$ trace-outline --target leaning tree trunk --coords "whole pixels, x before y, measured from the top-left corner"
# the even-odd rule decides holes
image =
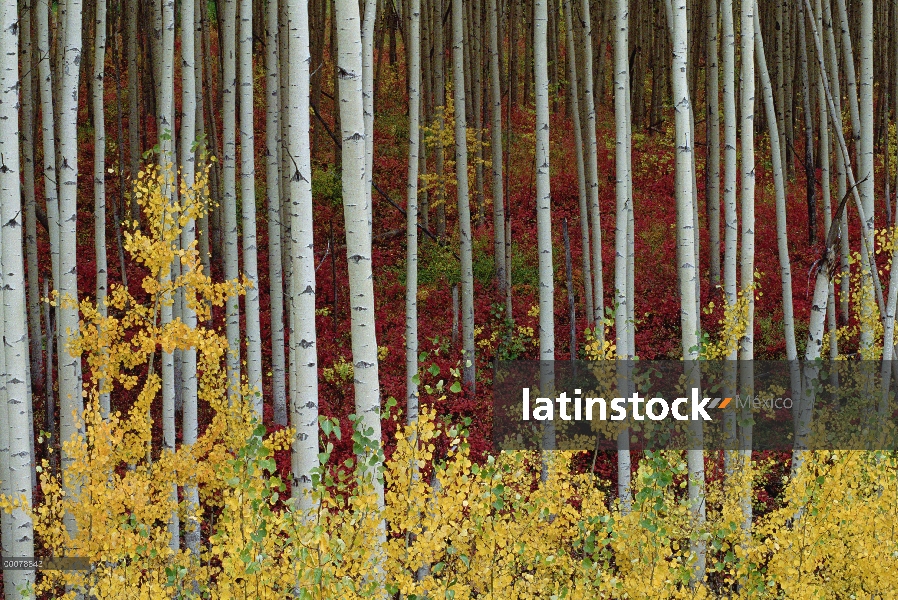
[[[568,88],[567,92],[574,132],[581,231],[581,239],[587,323],[592,328],[594,321],[593,290],[590,254],[589,227],[589,219],[583,141],[583,131],[581,124],[577,79],[577,66],[571,0],[565,0],[564,9],[568,74]]]
[[[8,448],[0,446],[0,453],[6,448],[8,472],[0,470],[0,475],[8,481],[3,491],[17,498],[23,498],[29,507],[32,500],[32,460],[31,447],[33,424],[29,414],[31,400],[28,388],[28,341],[24,259],[22,250],[23,228],[20,179],[18,98],[20,85],[18,17],[15,2],[0,3],[0,29],[3,33],[0,43],[0,152],[3,164],[0,174],[0,262],[2,268],[0,301],[4,305],[1,313],[3,338],[4,368],[0,373],[5,382],[4,402],[0,406],[5,415],[0,421],[0,427],[7,429]],[[3,518],[9,525],[3,531],[5,556],[34,557],[34,537],[31,516],[25,509],[19,508]],[[19,592],[24,587],[34,585],[34,570],[8,571],[4,572],[5,597],[10,600],[27,597]]]
[[[315,317],[316,285],[314,259],[312,179],[309,127],[309,55],[308,0],[289,0],[289,95],[290,107],[287,151],[296,170],[290,178],[291,264],[290,306],[292,327],[290,341],[293,356],[290,392],[291,424],[297,431],[292,447],[292,492],[302,510],[312,510],[312,471],[318,467],[318,368]],[[379,390],[377,384],[376,343],[374,339],[373,298],[357,298],[358,275],[352,271],[367,267],[367,281],[370,288],[370,232],[366,238],[358,230],[360,221],[370,220],[370,206],[361,202],[361,210],[368,209],[367,215],[347,217],[347,250],[349,258],[351,297],[354,303],[363,300],[370,304],[357,304],[352,312],[353,353],[357,406],[361,395],[366,404],[364,409],[378,414]],[[363,140],[348,138],[364,131],[360,116],[346,112],[341,117],[344,145],[344,201],[362,201],[363,173],[348,168],[360,168],[364,162]],[[352,90],[348,82],[341,80],[341,97],[349,103],[361,105],[360,90]],[[346,27],[351,25],[341,21],[339,46],[341,67],[346,68]],[[350,244],[350,235],[367,241],[367,258]],[[357,329],[370,333],[370,340],[366,339],[363,353],[356,349]],[[372,418],[368,412],[357,410],[371,424]],[[360,67],[354,71],[346,70],[359,81]],[[357,129],[346,129],[354,124],[353,117],[358,119]],[[371,317],[361,325],[356,320]],[[346,187],[351,177],[354,187]]]
[[[340,115],[343,159],[342,182],[351,308],[351,330],[356,414],[360,417],[357,425],[366,442],[359,462],[365,465],[362,476],[372,484],[379,508],[384,507],[384,488],[377,476],[382,459],[380,452],[381,432],[377,345],[375,325],[371,246],[372,209],[366,192],[367,178],[365,172],[366,150],[366,136],[374,132],[366,132],[363,111],[362,73],[362,48],[357,0],[336,0],[337,53],[338,69],[342,75],[339,81],[341,104]],[[382,585],[384,576],[386,528],[381,520],[376,539],[371,541],[374,547],[374,579]]]
[[[472,244],[468,174],[466,113],[464,62],[464,38],[463,15],[464,11],[462,0],[452,0],[453,50],[453,84],[455,120],[455,145],[458,211],[460,238],[462,307],[463,381],[473,393],[476,389],[475,376],[474,309],[473,304],[474,298]]]

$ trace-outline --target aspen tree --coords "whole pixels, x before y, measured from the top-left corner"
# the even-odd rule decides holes
[[[279,47],[278,0],[267,0],[265,11],[266,126],[265,130],[266,186],[269,280],[271,339],[272,400],[274,423],[281,425],[287,424],[284,335],[284,287],[281,239],[280,150],[283,141],[281,136]]]
[[[105,147],[104,82],[106,35],[106,0],[96,0],[95,44],[94,51],[94,72],[92,77],[93,93],[94,136],[94,241],[96,268],[96,304],[100,314],[106,317],[107,275],[108,270],[106,248],[106,238]],[[102,389],[106,384],[101,381],[100,405],[104,416],[108,416],[110,408],[110,394]]]
[[[554,279],[551,215],[549,102],[547,31],[548,21],[547,0],[534,0],[533,40],[534,52],[533,62],[535,87],[534,92],[536,116],[535,149],[537,233],[539,284],[539,337],[541,369],[540,388],[548,395],[554,387],[554,374],[551,365],[555,358],[554,313]],[[543,434],[543,449],[555,450],[554,431],[550,422]],[[542,463],[541,479],[545,481],[548,475],[548,465],[544,456]]]
[[[77,128],[78,124],[78,72],[82,56],[82,0],[66,0],[65,12],[60,15],[64,26],[64,41],[60,87],[62,91],[59,115],[60,132],[59,195],[60,252],[58,290],[61,301],[57,307],[59,339],[58,353],[60,408],[60,441],[64,443],[82,432],[77,420],[83,411],[80,358],[73,356],[67,349],[78,332],[77,248],[76,242],[78,158]],[[65,520],[70,537],[75,537],[75,520],[67,513]],[[62,458],[63,473],[68,469],[73,458],[63,449]],[[77,481],[72,487],[64,486],[66,495],[77,495],[79,488]]]
[[[58,287],[60,283],[59,262],[60,230],[58,184],[56,169],[56,158],[57,148],[54,122],[57,113],[54,109],[53,82],[49,60],[42,59],[51,55],[50,37],[49,8],[46,2],[35,1],[35,24],[38,56],[42,58],[37,63],[39,88],[41,107],[41,116],[44,193],[50,241],[51,267],[53,286]],[[48,364],[47,369],[53,369],[52,365]]]
[[[362,47],[357,0],[336,0],[337,55],[341,104],[340,111],[343,167],[342,176],[344,216],[346,229],[351,316],[351,331],[356,415],[361,432],[375,447],[367,447],[358,460],[363,463],[363,473],[373,484],[379,509],[384,506],[384,490],[382,480],[377,476],[382,463],[380,451],[381,438],[380,397],[371,254],[371,228],[372,212],[366,191],[365,157],[366,132],[363,111],[362,74]],[[376,546],[374,576],[380,582],[383,577],[384,545],[386,537],[385,523],[381,520],[376,539],[371,542]]]
[[[859,129],[855,134],[857,145],[858,190],[863,208],[863,213],[867,221],[861,231],[867,240],[861,246],[862,268],[864,272],[862,279],[868,286],[871,280],[870,271],[875,268],[874,240],[875,210],[874,134],[873,127],[874,114],[873,63],[873,0],[860,0],[860,76],[858,82]],[[862,353],[870,349],[873,343],[874,334],[870,325],[875,317],[870,314],[870,303],[861,302],[860,335],[860,349]]]
[[[311,510],[311,473],[318,465],[318,368],[315,317],[316,284],[314,259],[312,179],[309,127],[310,54],[307,0],[289,0],[287,4],[289,40],[289,110],[288,150],[294,170],[290,180],[290,202],[292,283],[290,296],[292,368],[290,394],[291,425],[297,430],[292,447],[292,492],[302,510]],[[377,348],[374,336],[373,291],[371,283],[370,232],[370,205],[364,203],[363,188],[364,172],[351,170],[363,167],[364,155],[360,89],[353,90],[341,77],[341,111],[350,103],[360,114],[342,114],[344,158],[343,179],[344,202],[354,202],[345,208],[352,305],[352,332],[357,414],[364,415],[366,427],[376,422],[379,441],[379,389],[377,377]],[[358,79],[361,69],[349,70],[347,28],[358,30],[357,13],[355,23],[343,16],[339,23],[339,67]],[[338,11],[343,12],[342,0],[338,0]],[[363,337],[357,347],[356,337]]]
[[[163,178],[162,195],[166,202],[170,202],[175,181],[174,148],[174,51],[175,25],[174,0],[163,0],[161,8],[162,28],[160,48],[160,58],[161,62],[158,113],[160,159],[160,173]],[[176,383],[174,357],[173,353],[162,350],[162,369],[161,386],[162,390],[163,452],[174,452],[176,442],[175,387]],[[170,546],[174,551],[179,548],[179,537],[180,525],[178,515],[176,511],[170,515],[168,528],[171,535]],[[166,295],[161,302],[161,324],[164,326],[173,320],[173,303],[176,299]],[[160,276],[163,284],[169,282],[173,275],[171,271],[163,271]],[[173,486],[172,498],[177,501],[177,486]]]
[[[575,142],[575,153],[577,165],[578,198],[580,213],[582,253],[583,265],[583,276],[585,287],[585,300],[588,325],[592,326],[594,320],[593,291],[590,255],[589,222],[584,155],[583,132],[581,125],[577,78],[577,65],[574,39],[573,20],[571,12],[572,4],[571,0],[565,0],[564,11],[568,75],[568,90],[567,95],[569,99]]]
[[[247,349],[247,382],[253,396],[254,413],[261,423],[262,417],[262,363],[257,255],[254,142],[253,95],[252,0],[240,0],[239,11],[239,72],[240,184],[242,227],[243,276],[252,284],[246,288],[245,307]]]
[[[222,70],[222,94],[223,154],[222,158],[223,176],[222,200],[220,209],[223,220],[222,237],[224,249],[224,276],[226,280],[236,279],[239,275],[238,257],[236,187],[237,150],[236,131],[236,116],[237,82],[235,36],[238,0],[222,0],[220,5],[221,11],[221,24],[220,35]],[[229,383],[229,399],[233,402],[240,390],[240,338],[239,301],[235,295],[226,299],[226,333],[229,349],[227,364]]]
[[[453,81],[455,128],[455,144],[458,214],[460,238],[461,276],[461,308],[463,359],[463,382],[470,387],[471,391],[475,390],[475,373],[474,313],[473,304],[474,298],[472,244],[468,174],[466,111],[464,64],[464,53],[463,0],[452,0],[453,50]]]
[[[615,253],[615,326],[618,358],[626,360],[633,356],[629,344],[628,303],[633,300],[627,295],[628,281],[627,259],[628,221],[627,209],[632,199],[630,181],[630,150],[629,137],[630,133],[629,102],[628,27],[629,11],[628,0],[617,0],[614,80],[615,97],[616,191]],[[629,441],[629,429],[625,429],[617,437],[618,457],[618,495],[625,513],[629,511],[631,501],[630,486],[631,463]],[[625,374],[621,380],[625,387],[619,392],[626,396],[629,384]],[[597,264],[596,270],[601,270]]]
[[[418,211],[418,177],[420,142],[421,92],[421,57],[420,0],[411,0],[409,31],[409,64],[408,68],[409,110],[409,142],[406,215],[407,219],[406,230],[407,261],[405,311],[406,381],[407,419],[410,424],[416,422],[418,417],[418,309],[417,305],[418,283],[418,237],[417,233]]]
[[[373,168],[374,94],[374,61],[375,29],[377,18],[377,0],[364,0],[363,5],[364,9],[361,25],[362,47],[362,85],[364,120],[366,134],[370,132],[365,141],[365,160],[366,192],[368,205],[372,205]]]
[[[686,0],[675,0],[672,9],[672,39],[673,61],[672,78],[675,110],[676,156],[677,240],[679,250],[679,285],[681,302],[682,350],[687,366],[687,379],[691,387],[698,387],[697,374],[699,316],[696,300],[698,265],[694,264],[696,231],[694,223],[693,164],[694,141],[691,136],[690,111],[690,99],[686,64],[688,59]],[[687,451],[687,464],[689,475],[688,492],[692,524],[695,529],[701,530],[705,521],[704,485],[705,484],[702,421],[689,421],[689,447]],[[701,582],[704,578],[706,543],[699,539],[692,541],[692,551],[697,556],[693,568],[693,581]]]
[[[499,0],[489,0],[490,78],[491,106],[492,110],[491,117],[492,134],[491,139],[493,210],[494,248],[497,286],[500,297],[506,293],[507,284],[505,246],[505,215],[503,181],[502,130],[502,105],[500,56],[501,48],[499,30]],[[512,318],[509,313],[506,318]]]
[[[720,229],[720,124],[719,101],[718,36],[718,23],[717,0],[707,0],[707,66],[706,85],[707,107],[707,138],[706,197],[709,235],[710,269],[710,283],[712,288],[717,287],[721,282]]]
[[[593,62],[592,31],[589,0],[581,0],[581,15],[583,31],[583,68],[585,129],[586,133],[585,145],[586,181],[589,193],[589,211],[592,230],[591,245],[591,257],[593,312],[590,320],[599,324],[605,318],[604,309],[604,291],[602,267],[603,263],[602,255],[601,218],[599,207],[598,164],[596,129],[595,96],[596,92],[594,82]],[[604,326],[596,327],[596,336],[600,344],[604,343]],[[611,11],[611,2],[607,2],[608,10]],[[599,78],[600,84],[602,79],[600,71]]]
[[[34,34],[32,30],[32,19],[33,1],[28,1],[22,4],[20,12],[20,29],[22,60],[24,75],[21,82],[22,129],[20,135],[22,149],[23,191],[25,229],[24,234],[26,258],[27,284],[27,304],[30,364],[30,377],[34,391],[43,387],[42,376],[43,367],[40,302],[40,284],[39,280],[36,211],[34,154],[35,150],[35,127],[34,56]]]
[[[140,153],[139,149],[140,137],[139,129],[140,113],[139,108],[138,47],[137,22],[139,18],[138,0],[127,0],[125,11],[127,22],[127,57],[129,118],[129,150],[131,177],[136,177],[140,163]],[[133,189],[130,193],[130,213],[132,221],[138,221],[140,217],[140,210]],[[46,67],[49,73],[49,63]]]
[[[0,371],[0,380],[4,380],[5,393],[1,397],[0,411],[4,411],[0,424],[9,433],[0,440],[0,454],[4,449],[3,441],[8,441],[6,465],[0,466],[0,473],[9,483],[4,488],[11,496],[24,499],[29,508],[32,501],[32,463],[31,444],[33,425],[30,415],[31,400],[28,388],[28,341],[24,259],[22,249],[24,223],[22,217],[19,146],[19,121],[18,116],[20,79],[19,64],[19,22],[15,2],[2,2],[0,6],[0,123],[0,237],[0,263],[2,291],[0,302],[3,306],[0,316],[4,324],[2,331],[4,362]],[[25,509],[18,508],[6,517],[8,529],[3,527],[5,556],[34,557],[34,535],[31,517]],[[34,584],[34,570],[4,571],[5,597],[11,600],[28,597],[20,592]]]
[[[197,114],[196,59],[196,46],[195,0],[181,0],[181,62],[182,108],[180,142],[181,175],[185,189],[189,195],[195,183],[196,165]],[[182,350],[181,390],[182,404],[182,444],[190,446],[196,443],[198,434],[197,411],[197,352],[195,347]],[[198,488],[190,483],[183,489],[187,505],[187,523],[184,534],[185,543],[195,559],[199,558],[200,547],[199,506]],[[181,233],[181,247],[186,250],[194,245],[196,238],[196,222],[192,219],[183,226]],[[197,327],[197,318],[195,312],[185,301],[181,317],[186,326],[192,329]]]

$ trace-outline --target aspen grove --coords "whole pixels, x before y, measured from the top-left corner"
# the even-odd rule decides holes
[[[898,592],[898,455],[894,445],[814,446],[823,426],[811,416],[826,392],[816,381],[826,364],[875,364],[882,386],[830,374],[829,382],[875,402],[848,421],[861,432],[892,426],[898,414],[896,337],[898,226],[898,0],[0,0],[0,588],[3,598],[444,599],[553,598],[894,598]],[[729,448],[708,448],[702,421],[688,421],[684,450],[643,445],[636,421],[605,424],[611,445],[571,451],[545,426],[538,450],[499,449],[494,391],[510,361],[539,361],[539,390],[555,389],[560,361],[616,364],[621,396],[639,392],[632,365],[655,360],[683,361],[683,383],[700,388],[698,365],[718,361],[732,369],[732,385],[711,395],[759,397],[753,364],[788,360],[795,438],[770,451],[757,404],[736,402],[721,418]]]

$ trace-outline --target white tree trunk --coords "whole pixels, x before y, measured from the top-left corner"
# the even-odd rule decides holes
[[[630,168],[630,129],[629,100],[628,27],[629,13],[628,0],[617,0],[615,53],[614,87],[616,131],[615,135],[616,153],[615,288],[615,327],[618,358],[626,360],[633,354],[629,344],[628,303],[632,300],[627,295],[628,281],[627,256],[628,222],[627,208],[631,201]],[[631,463],[629,441],[629,428],[618,434],[618,493],[623,511],[627,513],[631,504],[630,481]],[[600,263],[595,268],[596,273],[601,271]],[[595,221],[592,228],[598,229]]]
[[[579,101],[576,53],[571,0],[564,0],[564,11],[568,76],[568,88],[566,94],[568,96],[575,141],[575,153],[577,165],[578,198],[580,213],[582,257],[583,263],[583,277],[585,286],[585,304],[588,325],[592,327],[594,321],[593,290],[590,254],[589,221],[583,138],[583,131],[581,124]]]
[[[362,79],[363,107],[365,132],[374,132],[374,50],[377,16],[377,0],[364,0],[362,5],[364,12],[362,16],[361,32],[362,46]],[[373,158],[374,138],[373,133],[365,140],[365,165],[367,204],[372,204],[373,170]]]
[[[20,77],[19,72],[19,22],[15,2],[0,3],[0,132],[0,233],[2,279],[0,277],[3,327],[4,368],[0,370],[0,379],[5,379],[5,401],[0,406],[5,413],[0,426],[8,428],[8,493],[15,498],[23,497],[29,507],[32,499],[32,464],[31,445],[33,426],[30,416],[31,399],[28,388],[28,341],[24,259],[22,250],[24,222],[22,216],[19,147],[19,121],[18,117]],[[34,556],[33,523],[25,510],[15,509],[8,518],[9,529],[1,532],[10,536],[4,546],[8,556]],[[34,570],[4,572],[5,597],[10,600],[24,597],[18,590],[34,583]],[[0,476],[6,477],[7,473],[0,468]],[[0,437],[0,454],[4,448]]]
[[[53,83],[50,66],[50,60],[37,60],[41,110],[44,191],[50,240],[51,270],[54,288],[58,288],[60,282],[59,269],[59,238],[60,232],[58,186],[56,171],[56,143],[54,121]],[[50,29],[48,5],[42,2],[35,2],[35,17],[37,49],[39,57],[48,57],[51,51],[49,33]],[[47,365],[47,369],[53,369],[52,365]]]
[[[859,101],[859,130],[855,133],[858,170],[858,190],[867,224],[862,232],[866,239],[866,243],[862,245],[862,266],[866,271],[873,267],[875,258],[873,253],[875,236],[874,232],[875,194],[874,127],[873,10],[873,0],[862,0],[859,7],[860,15],[860,75],[858,83]],[[862,352],[872,346],[874,339],[873,329],[871,325],[875,318],[870,312],[869,305],[862,302],[860,324],[860,348]],[[869,286],[871,277],[864,275],[863,279]]]
[[[590,320],[598,322],[605,318],[604,309],[604,291],[602,267],[602,246],[601,217],[599,207],[598,167],[594,92],[592,32],[589,0],[581,0],[581,15],[583,27],[583,83],[584,113],[586,117],[586,134],[585,147],[586,181],[589,192],[589,211],[592,230],[591,258],[593,310]],[[604,327],[597,327],[597,337],[600,344],[604,343]]]
[[[166,182],[162,188],[162,197],[169,202],[174,192],[168,183],[173,177],[177,168],[174,162],[174,31],[175,24],[174,0],[163,0],[161,8],[162,24],[162,34],[160,47],[161,75],[159,82],[159,99],[158,112],[160,159],[160,168]],[[174,452],[176,441],[175,389],[176,382],[174,360],[174,354],[163,350],[162,355],[162,387],[163,451]],[[179,546],[179,533],[180,527],[178,515],[176,511],[169,517],[168,530],[171,535],[169,547],[173,550],[177,550]],[[161,322],[164,327],[173,320],[173,306],[164,297],[161,306]],[[163,285],[171,280],[172,272],[161,274]],[[177,485],[172,488],[172,498],[177,502]]]
[[[222,0],[220,6],[222,11],[221,46],[222,74],[222,108],[223,154],[222,161],[223,175],[221,212],[223,217],[224,277],[229,281],[237,279],[239,275],[236,194],[237,145],[236,140],[236,99],[237,95],[236,52],[235,48],[237,0]],[[227,366],[229,384],[228,397],[232,403],[240,392],[240,351],[241,347],[239,301],[235,295],[226,300],[226,334],[229,348]]]
[[[340,96],[341,102],[340,116],[343,166],[342,177],[344,213],[347,243],[347,257],[349,273],[352,349],[356,414],[361,418],[357,425],[374,446],[357,458],[368,465],[362,473],[373,483],[379,507],[384,507],[384,489],[376,474],[382,465],[379,453],[381,441],[380,395],[371,254],[371,229],[372,211],[366,192],[366,133],[363,112],[362,75],[362,49],[359,21],[358,3],[354,0],[336,0],[336,17]],[[371,540],[375,547],[374,579],[382,582],[384,574],[384,545],[386,536],[385,524],[382,520],[376,540]]]
[[[420,143],[421,92],[421,55],[420,0],[411,0],[409,30],[408,75],[409,97],[409,143],[407,189],[406,224],[407,259],[405,321],[407,422],[411,424],[417,422],[419,409],[418,402],[418,312],[417,304],[418,284],[418,236],[417,232],[418,212],[418,178]],[[493,146],[499,148],[501,158],[501,144],[498,139]],[[501,190],[501,162],[499,184]],[[504,263],[504,239],[502,250]],[[417,474],[417,462],[413,466]],[[501,120],[501,103],[499,109]]]
[[[106,248],[105,146],[104,82],[106,34],[106,0],[96,0],[95,42],[94,53],[94,71],[92,79],[93,92],[94,134],[94,242],[96,260],[96,304],[101,315],[106,316],[107,274],[108,270]],[[100,407],[104,417],[108,417],[110,400],[109,393],[102,390],[106,383],[101,381]]]
[[[464,8],[461,0],[452,0],[453,52],[453,84],[455,120],[455,144],[458,212],[460,239],[462,313],[463,381],[474,393],[476,372],[474,333],[474,302],[472,239],[469,198],[466,123],[466,106],[464,76],[464,29],[463,22]]]
[[[67,0],[62,17],[65,31],[64,52],[62,59],[60,118],[59,205],[60,240],[59,279],[57,286],[61,297],[77,301],[77,256],[76,235],[77,213],[78,145],[77,139],[79,86],[79,67],[82,57],[82,0]],[[60,442],[65,443],[82,430],[76,424],[76,414],[79,418],[83,410],[80,357],[74,357],[68,351],[69,344],[78,333],[78,310],[70,303],[63,303],[57,309],[60,344],[58,348],[60,410]],[[66,526],[71,538],[76,536],[76,525],[71,515],[65,515]],[[76,496],[81,488],[76,481],[74,487],[63,486],[67,495]],[[63,450],[62,457],[63,471],[67,470],[73,459]]]
[[[195,0],[181,0],[181,51],[182,111],[180,141],[181,176],[186,189],[191,189],[195,183],[196,162],[194,145],[197,139],[197,110],[196,45]],[[182,406],[182,444],[189,447],[196,442],[198,433],[197,412],[197,357],[195,347],[182,350],[181,390]],[[196,485],[188,485],[183,488],[187,506],[187,521],[184,534],[185,543],[195,559],[199,558],[200,531],[199,526],[199,497]],[[181,235],[181,247],[189,250],[196,242],[196,223],[192,220],[184,225]],[[190,329],[197,326],[196,313],[185,302],[181,318]]]
[[[698,266],[695,262],[695,238],[697,234],[694,224],[693,165],[694,141],[691,137],[690,108],[687,68],[688,57],[686,0],[675,0],[672,10],[673,56],[672,82],[675,113],[676,145],[676,167],[677,233],[680,263],[678,267],[681,304],[682,348],[684,360],[694,363],[697,358],[699,316],[697,311],[696,282],[698,275]],[[693,529],[700,531],[704,525],[705,517],[703,436],[701,421],[689,421],[689,448],[687,452],[687,463],[689,474],[688,492]],[[697,557],[693,568],[693,581],[701,582],[704,576],[706,543],[700,539],[692,542],[691,548]],[[690,385],[696,385],[696,369],[690,369]]]
[[[547,0],[534,0],[534,17],[533,26],[536,129],[535,134],[535,151],[538,265],[539,273],[539,332],[540,360],[548,362],[541,365],[540,387],[549,395],[554,387],[554,372],[550,365],[555,358],[554,313],[554,278],[551,213],[549,94],[547,33],[548,27],[548,13]],[[555,450],[554,430],[551,423],[547,423],[543,436],[543,449]],[[545,454],[542,461],[541,477],[544,482],[548,475],[548,466]]]
[[[268,0],[266,7],[266,50],[265,59],[266,81],[266,189],[267,214],[270,310],[272,360],[272,401],[274,423],[281,425],[287,425],[284,334],[284,288],[281,235],[280,156],[282,139],[281,132],[279,47],[278,0]]]
[[[242,213],[243,275],[252,285],[246,289],[245,308],[247,351],[247,382],[253,395],[252,402],[257,419],[262,422],[262,363],[257,252],[255,192],[253,85],[254,81],[252,55],[252,0],[240,0],[239,17],[239,78],[240,100],[239,104],[241,205]]]
[[[291,301],[292,320],[291,341],[295,373],[291,378],[291,424],[296,430],[292,453],[293,498],[298,498],[302,509],[311,510],[311,473],[318,465],[318,371],[315,314],[316,283],[315,278],[313,228],[312,176],[309,133],[309,92],[310,62],[307,0],[289,0],[288,5],[289,16],[290,114],[288,150],[296,171],[290,179],[292,288]],[[352,324],[354,368],[356,382],[356,405],[363,401],[365,410],[356,409],[357,414],[364,414],[368,425],[375,421],[379,432],[379,390],[377,376],[377,348],[374,336],[373,294],[370,255],[370,204],[352,204],[351,218],[348,203],[363,197],[364,171],[351,173],[351,167],[361,168],[364,160],[364,131],[361,119],[361,93],[358,89],[358,128],[347,134],[347,119],[352,123],[352,117],[343,115],[345,106],[341,106],[341,122],[343,126],[344,160],[343,183],[347,230],[348,257],[367,256],[357,261],[349,260],[350,278],[353,311]],[[340,20],[339,67],[346,68],[344,55],[347,51],[346,23]],[[348,165],[346,147],[358,150],[358,164]],[[364,341],[364,347],[356,348],[356,335],[371,333]],[[359,299],[359,278],[369,296]],[[357,273],[360,266],[367,269],[367,275]],[[348,90],[340,98],[347,99],[353,96]],[[358,140],[346,141],[353,134],[359,134]],[[356,35],[358,30],[356,13],[355,25]],[[366,364],[374,362],[373,369]],[[364,324],[356,323],[360,317]]]
[[[706,196],[709,237],[710,267],[710,284],[712,289],[719,285],[721,276],[720,235],[720,128],[719,95],[718,42],[718,23],[717,0],[707,0],[707,72],[706,79],[707,111],[707,143]]]

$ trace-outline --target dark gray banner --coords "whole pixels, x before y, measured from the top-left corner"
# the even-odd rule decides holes
[[[573,450],[618,449],[618,437],[626,435],[632,449],[774,450],[894,450],[896,446],[898,361],[886,363],[873,361],[514,361],[498,363],[493,386],[493,450]]]

